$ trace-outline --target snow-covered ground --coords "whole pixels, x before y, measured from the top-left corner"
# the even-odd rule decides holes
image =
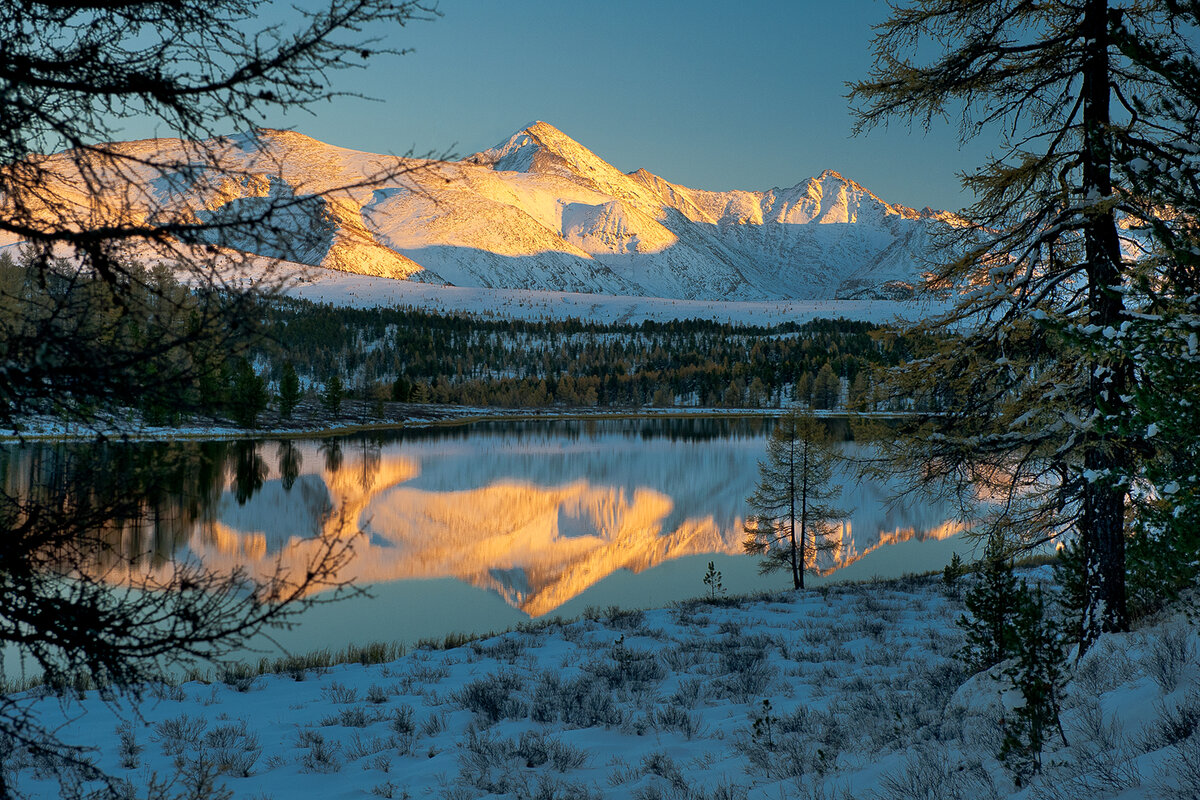
[[[1016,788],[994,756],[1000,747],[1001,685],[984,675],[967,676],[954,657],[963,641],[952,622],[962,607],[934,578],[840,586],[733,603],[688,602],[649,612],[597,612],[575,622],[550,622],[448,650],[419,649],[391,663],[158,688],[136,708],[107,706],[93,692],[77,705],[29,697],[45,720],[70,741],[97,748],[96,764],[130,782],[139,798],[150,781],[173,780],[166,797],[184,796],[208,777],[237,797],[268,798],[446,797],[587,798],[853,798],[967,800],[1001,797],[1061,799],[1183,800],[1200,796],[1200,670],[1196,629],[1179,615],[1163,617],[1130,634],[1104,637],[1072,671],[1062,716],[1067,745],[1052,741],[1044,774],[1028,786]],[[0,755],[31,797],[57,797],[59,791],[20,752]]]
[[[600,323],[638,323],[649,320],[662,322],[690,319],[769,326],[782,323],[841,318],[879,323],[920,320],[944,310],[943,304],[930,301],[860,300],[795,300],[721,301],[543,291],[434,285],[318,268],[304,268],[303,277],[288,294],[317,302],[349,307],[410,306],[433,313],[467,313],[491,318],[532,320],[577,318]]]

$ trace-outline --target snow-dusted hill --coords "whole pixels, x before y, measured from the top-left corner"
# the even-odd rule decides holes
[[[400,160],[410,171],[381,185],[340,191],[289,207],[283,235],[225,232],[220,242],[240,250],[353,273],[468,287],[576,292],[703,300],[901,298],[909,294],[932,255],[932,236],[953,220],[950,214],[891,205],[842,175],[829,170],[794,186],[763,191],[701,191],[674,184],[643,169],[626,175],[548,123],[535,122],[496,146],[457,162]],[[189,145],[177,140],[147,140],[120,145],[133,158],[166,152],[189,167],[167,175],[140,166],[128,171],[133,190],[112,192],[111,209],[90,201],[63,157],[55,194],[81,209],[81,226],[97,216],[223,220],[254,212],[270,198],[304,198],[356,183],[397,163],[395,158],[335,148],[294,132],[262,131],[257,142],[237,136],[212,145],[239,178],[218,175],[188,155]]]

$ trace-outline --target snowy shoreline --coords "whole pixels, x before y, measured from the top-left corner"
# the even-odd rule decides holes
[[[450,649],[419,649],[388,663],[153,688],[138,707],[107,705],[92,691],[78,704],[25,695],[48,725],[64,724],[68,741],[101,745],[95,763],[143,793],[150,778],[174,777],[176,791],[192,786],[203,771],[238,798],[349,797],[688,798],[960,798],[1188,798],[1200,785],[1200,730],[1200,672],[1195,629],[1178,615],[1159,617],[1132,634],[1106,635],[1072,671],[1062,717],[1069,745],[1053,742],[1042,777],[1019,789],[996,760],[1004,703],[999,684],[985,675],[967,676],[955,657],[963,638],[953,623],[963,606],[936,578],[908,578],[748,599],[682,602],[664,610],[594,612],[577,621],[552,620]],[[8,762],[32,797],[56,797],[59,789],[17,753]],[[1045,579],[1045,568],[1026,574]]]
[[[178,427],[137,425],[123,420],[104,426],[76,426],[77,430],[51,417],[32,418],[26,421],[28,431],[0,433],[0,443],[14,443],[24,441],[89,441],[98,439],[135,442],[151,441],[283,438],[304,438],[346,435],[363,432],[466,425],[482,422],[630,419],[683,419],[770,418],[787,413],[788,408],[727,409],[723,408],[636,408],[615,410],[574,408],[564,409],[541,407],[524,409],[457,406],[425,406],[438,410],[440,414],[371,422],[346,422],[330,425],[300,425],[286,427],[240,428],[230,425],[182,425]],[[818,417],[834,419],[866,418],[885,419],[901,416],[898,412],[849,412],[842,410],[816,410],[811,412]]]

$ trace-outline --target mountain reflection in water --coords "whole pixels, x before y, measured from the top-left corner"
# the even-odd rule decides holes
[[[128,508],[105,529],[105,540],[138,571],[169,570],[172,558],[197,557],[216,569],[244,568],[253,574],[270,574],[278,564],[302,570],[317,548],[317,536],[354,537],[355,556],[340,578],[361,584],[448,577],[497,593],[510,605],[534,617],[550,612],[620,569],[638,573],[681,556],[742,553],[744,499],[753,489],[770,424],[757,420],[634,420],[476,425],[462,428],[316,440],[12,446],[0,452],[0,471],[9,494],[44,491],[47,484],[82,494],[125,493]],[[818,571],[828,575],[886,546],[908,540],[946,539],[963,530],[941,508],[889,506],[887,487],[845,477],[841,506],[854,510],[841,524],[836,548],[819,556]],[[109,570],[121,560],[98,555]]]

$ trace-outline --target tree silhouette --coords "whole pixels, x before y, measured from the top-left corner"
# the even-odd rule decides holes
[[[255,259],[236,257],[230,247],[287,257],[298,209],[335,202],[339,188],[320,194],[282,180],[283,167],[292,155],[287,134],[258,129],[268,112],[302,109],[337,95],[331,75],[396,50],[382,41],[400,26],[432,14],[420,1],[318,0],[280,16],[266,0],[130,0],[118,3],[8,1],[0,9],[0,243],[24,242],[18,257],[0,265],[0,423],[15,431],[28,414],[45,412],[88,425],[119,425],[125,408],[147,413],[215,407],[223,398],[224,361],[243,352],[261,317],[261,303],[282,288]],[[284,625],[322,590],[336,589],[353,537],[338,535],[316,543],[311,562],[295,573],[282,570],[263,576],[216,571],[166,554],[162,570],[144,571],[145,553],[113,547],[113,527],[138,529],[139,521],[162,510],[145,499],[152,486],[94,488],[120,470],[33,471],[28,482],[6,483],[0,504],[0,646],[15,650],[25,668],[61,693],[92,685],[113,698],[195,660],[219,661],[265,628]],[[0,694],[0,754],[36,763],[43,774],[57,775],[66,793],[122,795],[122,786],[30,715],[27,698]],[[132,123],[148,123],[176,138],[112,145]],[[381,160],[361,185],[395,177],[413,163],[395,157]],[[0,798],[18,794],[19,773],[0,767]],[[248,164],[273,167],[280,179],[251,179]],[[212,463],[201,459],[192,467],[220,484]],[[245,199],[212,211],[223,191]],[[254,485],[253,452],[245,464]]]
[[[831,482],[839,456],[832,446],[826,426],[811,414],[793,411],[779,420],[768,441],[767,454],[759,463],[760,481],[755,491],[746,501],[752,510],[746,522],[744,548],[747,553],[764,557],[759,565],[761,574],[786,568],[791,572],[794,589],[804,589],[804,572],[814,568],[817,552],[830,548],[828,537],[835,532],[834,520],[845,513],[828,502],[838,496],[841,487]]]
[[[891,392],[916,398],[919,415],[905,419],[889,453],[915,486],[952,486],[971,503],[978,492],[994,499],[993,529],[1033,544],[1069,535],[1079,536],[1087,588],[1081,645],[1086,648],[1101,632],[1127,629],[1125,526],[1131,488],[1145,480],[1162,447],[1137,409],[1174,388],[1166,381],[1158,389],[1139,366],[1133,331],[1144,330],[1142,346],[1168,331],[1162,324],[1167,309],[1196,311],[1196,256],[1184,242],[1195,242],[1197,154],[1200,150],[1200,5],[1172,0],[1112,5],[1106,0],[1045,4],[1008,0],[917,0],[896,6],[875,39],[876,66],[852,91],[862,130],[897,117],[926,126],[956,113],[964,141],[984,129],[1001,132],[1000,152],[961,179],[978,200],[953,224],[943,263],[933,268],[926,288],[953,299],[953,309],[910,332],[941,335],[943,346],[891,373]],[[1178,365],[1187,385],[1196,386],[1195,359]],[[1171,333],[1172,348],[1195,332]],[[1193,201],[1172,206],[1184,188]]]

